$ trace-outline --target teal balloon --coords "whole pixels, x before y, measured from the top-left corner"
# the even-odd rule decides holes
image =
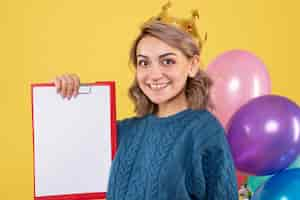
[[[247,183],[249,188],[252,192],[255,192],[259,186],[260,186],[267,180],[272,176],[249,176],[248,179]]]
[[[300,156],[298,156],[298,157],[289,167],[289,169],[296,168],[300,168]]]
[[[281,172],[276,174],[269,179],[262,185],[258,188],[258,189],[254,194],[252,199],[250,200],[299,200],[300,194],[299,195],[300,181],[300,168],[295,168],[293,169],[288,169],[284,170]]]
[[[274,175],[269,175],[271,176],[248,176],[247,184],[248,184],[249,189],[253,192],[254,192],[264,183]],[[289,169],[300,168],[300,156],[298,156],[298,158],[287,168]]]

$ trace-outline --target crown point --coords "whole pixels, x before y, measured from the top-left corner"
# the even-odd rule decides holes
[[[165,10],[169,9],[172,5],[171,1],[169,1],[164,5],[163,5],[162,9]]]
[[[198,10],[193,10],[192,12],[192,16],[195,18],[199,19],[199,15],[200,17],[199,12]]]

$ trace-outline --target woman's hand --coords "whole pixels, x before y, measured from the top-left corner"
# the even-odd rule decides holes
[[[75,74],[63,74],[65,75],[57,76],[53,81],[57,90],[57,94],[58,93],[64,98],[72,99],[70,98],[75,97],[78,95],[80,84],[80,77]]]

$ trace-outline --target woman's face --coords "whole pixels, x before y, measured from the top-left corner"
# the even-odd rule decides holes
[[[174,102],[177,104],[180,103],[186,103],[186,98],[184,90],[186,82],[188,75],[192,75],[192,65],[185,55],[179,50],[168,45],[162,41],[154,37],[150,36],[146,36],[141,39],[137,46],[136,54],[137,60],[137,66],[136,75],[138,84],[141,89],[148,98],[154,103],[160,105],[168,104]]]

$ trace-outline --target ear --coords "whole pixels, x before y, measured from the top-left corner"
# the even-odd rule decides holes
[[[195,76],[197,73],[199,69],[200,61],[200,59],[198,55],[194,55],[190,60],[190,64],[188,74],[189,77],[195,77]]]

